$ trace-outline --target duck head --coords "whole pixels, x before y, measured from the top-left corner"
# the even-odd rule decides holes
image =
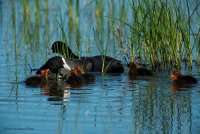
[[[172,79],[175,80],[176,80],[182,76],[182,74],[178,71],[174,71],[171,76]]]
[[[58,74],[62,68],[64,68],[69,71],[71,70],[71,69],[68,64],[67,64],[65,59],[64,58],[59,56],[55,56],[55,57],[50,58],[48,61],[37,70],[36,74],[40,74],[42,70],[49,69],[49,71],[53,73]]]
[[[48,79],[49,69],[45,69],[40,71],[40,76],[45,78]]]
[[[137,67],[135,63],[134,62],[130,62],[127,66],[128,66],[129,70],[134,69]]]
[[[52,43],[52,45],[51,49],[53,53],[58,53],[67,57],[68,58],[73,58],[78,59],[79,57],[75,55],[72,51],[68,46],[66,43],[60,41],[56,41]]]
[[[71,70],[66,77],[65,81],[69,84],[71,85],[69,86],[76,87],[80,87],[85,81],[83,77],[84,72],[81,67],[78,66],[71,69]]]
[[[74,67],[73,67],[69,73],[68,76],[77,75],[81,75],[85,73],[83,69],[84,68],[82,68],[78,66]]]

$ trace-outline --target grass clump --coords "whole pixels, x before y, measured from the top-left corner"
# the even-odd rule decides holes
[[[191,27],[191,20],[192,16],[199,6],[198,3],[191,13],[188,5],[188,1],[186,0],[186,9],[187,9],[186,13],[183,11],[180,4],[178,4],[176,0],[168,1],[170,0],[155,0],[151,1],[147,0],[132,0],[130,3],[132,11],[133,17],[133,23],[128,23],[122,20],[117,19],[122,22],[130,28],[131,34],[129,38],[130,43],[128,44],[127,48],[131,48],[131,58],[134,59],[138,57],[144,61],[150,63],[153,69],[154,68],[166,69],[173,68],[181,68],[181,61],[185,60],[186,66],[191,67],[193,58],[193,51],[195,46],[193,41],[194,37],[190,34],[193,34]],[[194,36],[199,39],[199,33],[198,36]],[[195,48],[199,50],[199,47]]]

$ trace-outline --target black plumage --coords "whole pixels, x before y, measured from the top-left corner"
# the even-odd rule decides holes
[[[128,65],[129,71],[129,75],[142,76],[152,76],[153,75],[152,71],[145,68],[138,67],[134,62],[130,62]]]
[[[120,61],[108,56],[100,55],[96,55],[98,56],[86,57],[80,57],[80,60],[83,62],[87,63],[91,63],[92,66],[90,70],[88,71],[93,72],[102,72],[103,69],[106,73],[120,73],[124,72],[124,70],[123,66]],[[79,57],[75,55],[69,47],[63,42],[59,41],[55,41],[52,45],[52,52],[61,54],[62,55],[66,56],[66,58],[71,59],[69,58],[75,59],[79,59]]]
[[[40,71],[46,69],[50,69],[48,70],[52,73],[58,74],[61,68],[65,68],[71,70],[67,67],[68,65],[66,63],[65,59],[59,56],[55,56],[55,57],[50,58],[48,61],[37,70],[36,74],[40,74]]]

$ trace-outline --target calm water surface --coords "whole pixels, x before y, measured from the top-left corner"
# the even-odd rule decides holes
[[[174,86],[170,78],[170,71],[163,71],[155,72],[155,77],[140,77],[136,80],[132,80],[128,77],[126,65],[124,74],[116,75],[104,75],[96,74],[96,80],[92,83],[84,85],[78,88],[72,88],[65,84],[60,84],[57,82],[48,83],[38,88],[34,88],[26,87],[23,81],[35,72],[31,74],[28,65],[29,64],[33,67],[38,67],[49,58],[53,56],[50,52],[50,42],[60,38],[60,34],[53,34],[47,43],[48,47],[44,48],[41,46],[39,51],[34,49],[34,47],[26,46],[23,41],[21,22],[21,20],[18,16],[16,22],[16,37],[10,24],[11,4],[1,0],[1,10],[3,10],[1,25],[0,44],[0,114],[0,133],[5,134],[46,133],[50,134],[79,133],[96,133],[100,134],[105,133],[172,133],[200,133],[200,71],[199,67],[194,67],[191,74],[198,79],[199,83],[189,87],[178,89],[182,91],[177,91],[178,87]],[[16,2],[16,16],[23,10],[18,2]],[[54,29],[53,24],[50,24],[50,34]],[[49,16],[54,15],[55,11],[51,11]],[[83,49],[83,55],[86,54],[85,49]],[[185,74],[190,72],[182,70]],[[113,56],[111,52],[107,54]],[[97,53],[91,53],[92,56]],[[119,56],[118,59],[124,59]],[[97,48],[93,46],[92,49]]]

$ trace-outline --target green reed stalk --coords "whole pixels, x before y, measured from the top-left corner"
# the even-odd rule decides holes
[[[57,18],[57,22],[60,28],[62,37],[62,41],[66,43],[68,45],[66,33],[64,27],[64,21],[62,16],[61,11],[59,4],[58,3],[59,13],[60,23],[58,19]],[[67,54],[65,56],[68,58],[70,58],[69,52],[67,51],[68,52],[64,54]],[[63,53],[64,52],[66,51],[65,48],[62,48]]]
[[[18,56],[17,43],[17,37],[16,33],[17,35],[16,26],[16,15],[15,2],[13,2],[12,5],[12,24],[13,28],[14,32],[13,30],[14,36],[14,44],[13,42],[14,46],[14,51],[15,49],[14,53],[15,51],[15,57],[16,59],[15,60],[17,65],[18,59],[17,61]]]
[[[200,45],[199,47],[200,41],[200,27],[199,30],[197,32],[195,40],[196,54],[197,52],[196,57],[196,63],[199,64],[200,64]]]
[[[197,8],[192,11],[192,15],[190,15],[189,5],[189,1],[186,0],[187,12],[187,16],[181,11],[181,7],[177,4],[175,0],[170,2],[167,0],[158,0],[152,1],[146,0],[140,1],[142,0],[133,0],[130,3],[134,19],[132,23],[129,24],[123,20],[119,19],[114,19],[123,23],[129,27],[131,31],[130,41],[131,39],[132,43],[128,44],[127,48],[132,48],[131,50],[133,60],[137,55],[145,61],[150,62],[153,68],[157,68],[158,66],[163,69],[172,68],[170,69],[176,68],[180,68],[181,64],[181,60],[184,58],[188,67],[192,66],[192,58],[193,46],[191,43],[191,16],[193,15]]]
[[[40,21],[39,13],[40,9],[39,10],[40,6],[40,1],[35,0],[34,3],[35,10],[34,8],[35,12],[35,22],[34,20],[35,24],[34,29],[35,40],[35,44],[37,49],[39,48],[39,39],[40,33],[39,35]]]
[[[31,32],[32,34],[30,27],[30,12],[29,1],[27,0],[22,0],[20,1],[23,7],[23,12],[24,24],[23,41],[25,45],[29,43],[31,44],[33,40],[32,37]]]
[[[13,42],[14,46],[15,52],[14,50],[15,54],[15,61],[14,59],[15,63],[16,68],[14,69],[16,69],[15,72],[15,80],[17,84],[18,82],[18,58],[19,52],[17,46],[17,34],[16,19],[16,11],[15,2],[12,2],[12,21],[13,19],[12,23],[14,36],[14,44]],[[16,89],[16,98],[18,95],[18,84],[15,86],[17,86]]]
[[[105,7],[104,6],[104,1],[96,1],[96,6],[95,4],[96,8],[95,14],[96,24],[96,31],[93,29],[95,41],[95,43],[99,51],[102,56],[103,65],[102,66],[102,75],[104,75],[106,71],[106,68],[104,62],[105,64],[105,57],[107,52],[108,44],[108,40],[107,38],[106,46],[104,46],[104,40],[105,36],[104,31],[105,33],[104,27],[105,23],[103,17],[103,12]],[[100,48],[99,46],[100,44]],[[96,32],[97,31],[99,32]]]
[[[73,3],[74,1],[73,0],[69,0],[68,3],[68,20],[69,18],[68,22],[69,36],[69,44],[72,44],[72,42],[71,42],[73,38],[73,35],[74,31],[73,33],[74,27],[74,23],[75,25],[74,18]]]
[[[80,52],[80,43],[81,35],[79,29],[79,0],[76,0],[76,12],[75,21],[76,35],[76,44],[78,52]]]
[[[46,49],[47,48],[49,47],[48,43],[49,45],[50,35],[50,30],[49,15],[49,10],[48,1],[46,0],[45,3],[45,20],[44,18],[45,22],[45,28],[43,34],[44,39],[43,37],[44,40],[43,41]]]

